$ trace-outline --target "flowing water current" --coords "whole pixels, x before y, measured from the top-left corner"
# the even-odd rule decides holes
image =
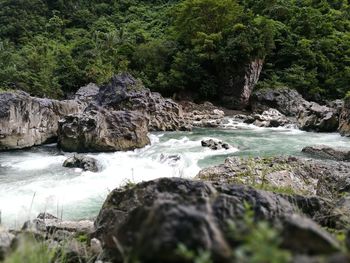
[[[177,132],[155,133],[149,134],[152,144],[144,148],[128,152],[88,154],[98,160],[102,170],[98,173],[84,172],[79,169],[70,169],[62,167],[63,161],[73,154],[60,152],[55,144],[47,145],[26,150],[0,153],[0,207],[3,224],[13,227],[20,227],[24,221],[34,217],[40,212],[48,212],[66,219],[94,219],[109,192],[115,188],[129,182],[138,182],[150,180],[162,177],[171,177],[178,176],[188,178],[192,178],[203,168],[221,163],[229,156],[265,156],[288,155],[302,155],[301,150],[304,146],[322,144],[334,146],[350,147],[350,139],[342,137],[336,133],[308,133],[296,129],[278,128],[260,128],[250,125],[241,124],[228,119],[226,125],[219,129],[196,129],[191,132]],[[210,138],[220,140],[228,143],[233,147],[229,150],[221,150],[215,151],[201,147],[201,140]]]

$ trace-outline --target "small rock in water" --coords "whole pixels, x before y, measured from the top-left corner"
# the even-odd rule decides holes
[[[210,140],[202,140],[201,143],[202,147],[207,147],[213,150],[215,150],[226,149],[226,150],[230,149],[230,148],[229,144],[225,143],[224,143],[221,141],[216,141],[212,139],[208,139]]]
[[[91,157],[89,157],[82,155],[74,155],[74,156],[69,158],[65,161],[63,165],[64,167],[73,168],[80,168],[84,170],[85,171],[98,172],[99,169],[97,160]]]
[[[169,162],[174,163],[178,162],[181,158],[181,156],[177,154],[169,155],[161,154],[160,156],[160,160],[162,163]]]

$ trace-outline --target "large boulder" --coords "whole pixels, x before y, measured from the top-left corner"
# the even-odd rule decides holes
[[[59,122],[59,138],[58,143],[60,148],[65,151],[72,152],[98,152],[121,151],[131,150],[143,147],[150,143],[148,136],[148,119],[139,112],[127,111],[109,111],[102,109],[91,109],[81,114],[67,116]]]
[[[18,91],[17,92],[1,93],[0,96],[0,151],[4,150],[19,149],[30,147],[53,141],[57,138],[58,126],[58,122],[63,116],[80,112],[82,109],[83,105],[76,101],[61,101],[31,97],[30,95],[24,92]]]
[[[264,61],[260,59],[257,59],[246,64],[242,66],[238,69],[230,69],[226,72],[222,72],[222,78],[224,82],[220,91],[220,96],[222,104],[226,107],[230,109],[243,109],[248,106],[250,97],[253,90],[259,79],[261,71],[262,70]]]
[[[326,106],[322,106],[316,103],[312,102],[304,109],[300,111],[297,117],[298,125],[300,129],[308,131],[327,132],[335,132],[339,125],[339,116],[335,109]]]
[[[339,131],[341,135],[345,136],[350,137],[350,99],[346,99],[344,103],[344,105],[341,111],[340,117],[339,120],[339,124],[338,131]]]
[[[162,131],[189,130],[191,127],[184,118],[181,106],[170,99],[164,99],[159,93],[155,93],[145,88],[141,82],[130,75],[131,74],[123,73],[115,76],[106,84],[99,87],[93,84],[91,84],[78,90],[75,99],[88,103],[83,113],[66,116],[59,124],[59,145],[64,151],[83,152],[91,152],[129,150],[143,147],[150,143],[149,139],[147,135],[148,131]]]
[[[159,93],[152,92],[144,87],[141,81],[137,80],[129,74],[124,73],[114,76],[110,81],[110,82],[100,87],[97,95],[92,103],[109,111],[139,111],[149,118],[149,122],[148,126],[150,131],[163,131],[186,130],[190,129],[190,127],[185,121],[181,106],[180,106],[172,100],[163,98]]]
[[[303,148],[302,152],[309,154],[309,155],[339,161],[350,161],[350,149],[343,148],[335,149],[331,147],[323,145],[318,145],[316,146],[311,146]]]
[[[254,220],[262,220],[270,222],[281,231],[284,247],[297,253],[320,254],[328,254],[339,250],[338,244],[333,237],[311,220],[303,215],[295,215],[301,212],[282,196],[244,186],[221,183],[212,183],[175,178],[165,178],[139,184],[131,188],[114,190],[107,198],[95,222],[96,231],[95,236],[101,240],[103,249],[102,260],[114,262],[123,262],[123,258],[132,255],[143,262],[193,262],[178,252],[179,245],[181,244],[191,251],[208,251],[212,257],[214,262],[230,262],[232,251],[239,243],[229,230],[229,221],[239,224],[244,223],[248,203],[254,212]]]
[[[280,89],[264,89],[255,91],[252,95],[250,99],[250,104],[253,112],[261,113],[271,108],[277,109],[280,112],[285,115],[294,117],[298,115],[298,113],[304,109],[309,105],[309,102],[304,99],[296,90],[287,88],[282,88]]]

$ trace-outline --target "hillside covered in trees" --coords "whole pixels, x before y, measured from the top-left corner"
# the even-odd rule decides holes
[[[90,82],[102,83],[118,72],[128,71],[144,81],[145,85],[167,96],[171,96],[184,91],[195,95],[199,99],[215,100],[220,86],[227,72],[233,73],[247,62],[256,59],[264,59],[264,67],[257,88],[287,86],[296,89],[305,96],[312,99],[344,97],[350,87],[350,8],[346,0],[183,0],[143,0],[98,0],[84,1],[58,0],[0,0],[0,90],[13,89],[21,89],[38,96],[61,97]]]

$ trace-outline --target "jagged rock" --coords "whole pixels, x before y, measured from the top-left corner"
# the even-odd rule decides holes
[[[305,109],[300,111],[297,117],[298,125],[300,129],[308,131],[327,132],[333,132],[337,130],[339,123],[339,117],[334,109],[325,106],[321,106],[317,103],[311,102]]]
[[[263,65],[264,61],[260,59],[257,59],[245,65],[239,67],[239,69],[230,69],[226,72],[222,72],[222,78],[224,82],[221,86],[220,95],[222,103],[224,106],[230,109],[243,109],[248,106],[250,97],[253,90],[259,79],[260,75]]]
[[[55,141],[57,137],[58,125],[58,121],[65,115],[81,112],[83,105],[74,100],[66,101],[60,101],[48,99],[35,98],[24,92],[16,91],[18,92],[4,93],[0,93],[0,151],[4,150],[21,149],[38,145],[48,142]]]
[[[73,168],[79,168],[84,170],[85,171],[97,172],[99,171],[99,167],[98,162],[96,159],[82,155],[74,155],[74,156],[67,159],[63,164],[64,167]]]
[[[8,252],[10,251],[11,245],[15,237],[13,234],[5,230],[0,228],[0,261],[4,260],[5,257]]]
[[[317,188],[317,176],[313,174],[305,174],[302,167],[299,167],[299,161],[296,161],[292,158],[252,158],[230,157],[225,160],[224,164],[207,168],[200,171],[196,177],[200,179],[217,182],[235,183],[256,186],[264,186],[265,188],[291,192],[307,195],[312,195],[316,194]]]
[[[339,216],[335,226],[333,227],[336,229],[340,229],[346,227],[348,227],[348,225],[350,221],[350,196],[344,196],[346,197],[341,197],[336,203],[334,208],[335,214],[336,212]]]
[[[291,125],[294,123],[293,121],[282,114],[277,110],[275,109],[270,108],[262,113],[263,114],[254,114],[247,118],[244,122],[246,123],[253,124],[259,127],[277,127]]]
[[[346,194],[350,193],[350,165],[349,163],[290,157],[258,158],[250,158],[228,157],[224,164],[203,169],[198,174],[196,178],[207,181],[248,185],[282,194],[292,203],[299,207],[303,212],[324,226],[339,229],[347,228],[350,223],[350,217],[343,217],[339,212],[337,201]]]
[[[271,108],[277,109],[280,112],[286,116],[290,116],[293,117],[297,116],[299,112],[304,110],[310,103],[307,101],[295,90],[287,88],[282,88],[280,89],[264,89],[255,91],[252,95],[250,100],[250,104],[253,112],[261,113]]]
[[[225,115],[224,111],[223,111],[216,107],[210,102],[205,102],[201,104],[197,104],[189,101],[181,101],[180,104],[182,106],[184,113],[184,117],[186,121],[196,127],[205,127],[212,128],[219,127],[224,119]]]
[[[340,117],[339,120],[339,124],[338,131],[339,131],[341,135],[345,136],[350,137],[350,99],[346,99],[344,103],[344,105],[341,111]]]
[[[325,231],[318,225],[312,221],[304,217],[298,216],[300,215],[294,215],[287,217],[283,220],[283,228],[282,232],[283,240],[283,246],[287,247],[293,251],[297,251],[300,253],[315,255],[316,254],[331,254],[335,252],[340,249],[339,245],[329,233]]]
[[[340,115],[342,110],[344,106],[344,100],[338,99],[336,100],[330,101],[326,103],[326,106],[330,108],[334,109],[338,116],[339,115]]]
[[[303,152],[313,156],[329,159],[340,161],[350,161],[350,149],[341,148],[339,149],[335,149],[328,146],[323,145],[319,145],[317,146],[311,146],[303,148],[302,151]]]
[[[93,103],[104,108],[108,111],[138,111],[149,118],[149,122],[148,126],[150,131],[163,131],[188,130],[192,127],[184,120],[182,109],[179,105],[172,100],[163,98],[159,93],[152,92],[144,87],[142,83],[134,78],[130,74],[125,73],[114,76],[110,81],[110,82],[100,87],[99,91]]]
[[[110,111],[99,109],[86,111],[82,114],[67,116],[59,122],[59,139],[58,141],[59,147],[65,151],[72,152],[97,152],[120,151],[131,150],[144,147],[151,142],[147,136],[148,132],[147,127],[148,123],[148,119],[138,112],[126,111]]]
[[[99,91],[100,88],[95,84],[93,83],[91,83],[86,86],[79,88],[79,89],[75,94],[74,99],[82,102],[89,103],[94,100],[97,95],[98,95]]]
[[[218,150],[223,149],[227,150],[230,149],[230,146],[226,143],[221,142],[223,141],[218,141],[211,139],[207,140],[202,140],[201,143],[202,147],[207,147],[211,149],[212,150]]]
[[[307,252],[313,254],[328,254],[339,250],[337,242],[324,230],[311,220],[301,215],[297,217],[295,213],[299,210],[284,198],[273,193],[257,190],[249,187],[222,183],[212,183],[175,178],[165,178],[139,184],[132,188],[115,190],[109,195],[100,212],[95,222],[96,230],[95,235],[101,240],[105,259],[114,262],[122,262],[122,252],[127,251],[138,258],[142,258],[143,262],[188,262],[177,251],[178,245],[183,244],[192,251],[203,249],[210,252],[215,262],[227,262],[231,254],[233,242],[228,230],[228,220],[240,223],[246,211],[245,204],[248,203],[253,209],[256,220],[265,220],[274,222],[274,226],[281,231],[285,247],[298,253]],[[120,251],[121,246],[124,251]]]
[[[22,230],[34,232],[40,232],[44,233],[51,234],[58,231],[67,231],[71,233],[91,234],[95,230],[93,221],[88,220],[72,221],[62,220],[48,213],[40,213],[37,218],[33,219],[32,221],[28,221],[23,224]]]

